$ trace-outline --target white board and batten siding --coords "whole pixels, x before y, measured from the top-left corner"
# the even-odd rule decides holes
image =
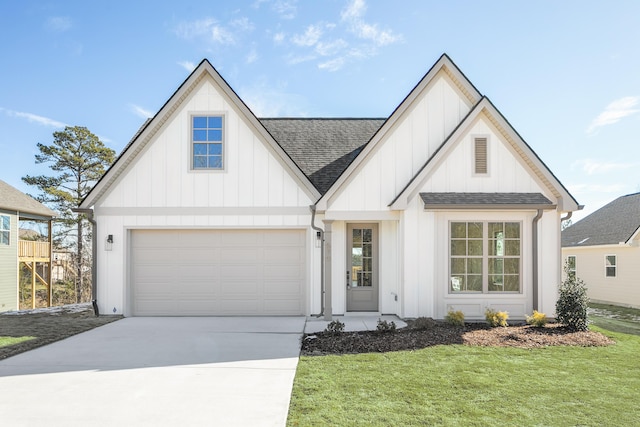
[[[441,71],[424,89],[404,115],[392,128],[369,155],[348,183],[339,190],[329,201],[327,211],[353,211],[388,210],[388,206],[433,154],[447,137],[471,110],[469,102],[445,73]]]
[[[184,100],[94,207],[99,232],[98,301],[101,312],[130,315],[257,315],[261,314],[300,315],[320,308],[316,298],[307,294],[315,291],[317,266],[311,261],[319,258],[319,251],[312,243],[309,206],[314,202],[298,180],[248,120],[244,119],[230,100],[220,92],[212,78],[205,77]],[[225,166],[223,171],[191,171],[190,122],[192,114],[224,114],[225,138]],[[103,240],[109,233],[115,237],[111,250],[105,250]]]

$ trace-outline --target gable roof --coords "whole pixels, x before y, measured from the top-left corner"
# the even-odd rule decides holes
[[[579,247],[625,243],[628,244],[638,233],[640,229],[640,192],[623,196],[618,198],[579,221],[562,231],[562,247]]]
[[[443,54],[398,106],[391,115],[353,161],[335,181],[327,191],[322,196],[317,204],[319,210],[325,209],[328,201],[338,190],[354,173],[369,155],[391,130],[396,123],[411,107],[428,85],[433,81],[440,71],[443,71],[451,80],[469,104],[471,106],[475,105],[481,98],[481,94],[449,57],[447,54]]]
[[[426,178],[457,140],[463,136],[481,114],[486,114],[491,123],[521,157],[528,167],[558,200],[558,210],[563,211],[574,211],[582,208],[568,191],[551,171],[490,101],[486,96],[480,100],[433,154],[407,185],[390,204],[391,209],[404,209],[412,197],[414,197]]]
[[[87,195],[80,204],[80,208],[90,208],[107,192],[110,187],[134,160],[137,156],[153,138],[164,124],[202,80],[208,76],[217,84],[232,106],[238,110],[240,116],[245,118],[281,162],[284,168],[290,171],[292,175],[312,199],[316,199],[321,196],[309,179],[267,130],[248,107],[222,77],[207,59],[203,59],[200,63],[154,116],[143,124],[134,137],[117,158],[113,165],[109,168]]]
[[[58,215],[57,213],[31,197],[23,193],[14,187],[5,182],[0,179],[0,209],[18,212],[20,214],[30,214],[47,218],[52,218]]]
[[[297,164],[321,194],[324,194],[362,150],[367,143],[387,119],[379,118],[375,119],[344,118],[311,118],[307,119],[291,118],[261,118],[259,120]]]

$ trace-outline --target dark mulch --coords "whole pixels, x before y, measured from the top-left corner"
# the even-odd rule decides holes
[[[514,347],[528,349],[559,345],[572,346],[605,346],[615,344],[613,340],[600,333],[592,331],[572,331],[558,324],[549,324],[542,328],[527,325],[491,328],[485,324],[466,323],[464,327],[458,327],[442,322],[434,322],[426,329],[416,329],[411,326],[391,332],[370,331],[334,333],[324,332],[304,335],[302,346],[302,355],[310,355],[345,354],[415,350],[437,345],[459,344],[473,346]]]
[[[29,336],[35,338],[30,340],[8,346],[0,347],[0,360],[86,331],[122,318],[121,316],[104,316],[96,317],[90,304],[81,304],[70,306],[56,307],[48,309],[7,313],[0,314],[0,337],[22,337]]]

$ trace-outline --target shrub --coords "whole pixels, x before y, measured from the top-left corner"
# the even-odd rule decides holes
[[[565,325],[570,329],[578,331],[584,331],[588,330],[588,322],[587,311],[589,300],[587,296],[587,288],[584,282],[569,271],[569,266],[566,262],[564,268],[566,278],[559,287],[559,297],[556,303],[556,314],[558,322]]]
[[[509,316],[508,317],[508,312],[504,311],[496,311],[492,309],[487,308],[485,312],[485,318],[487,322],[491,327],[495,327],[499,326],[506,327],[508,326],[507,320]]]
[[[419,317],[414,320],[414,321],[412,325],[413,329],[424,330],[432,329],[436,324],[436,322],[433,318],[423,317]]]
[[[534,310],[532,315],[530,316],[526,316],[526,320],[527,324],[537,327],[544,327],[545,325],[548,321],[548,319],[544,313],[541,313],[535,310]]]
[[[378,319],[377,326],[377,328],[376,328],[378,332],[394,332],[396,329],[396,325],[394,321],[389,321]]]
[[[464,313],[461,311],[456,311],[450,310],[445,317],[446,322],[455,326],[464,326]]]
[[[325,331],[326,332],[333,334],[338,334],[343,332],[346,325],[339,320],[333,320],[326,326]]]

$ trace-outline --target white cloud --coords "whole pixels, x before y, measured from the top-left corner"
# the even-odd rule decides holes
[[[176,63],[181,66],[189,72],[191,72],[196,68],[196,64],[190,61],[183,61]]]
[[[293,43],[299,46],[314,46],[319,40],[323,33],[323,31],[320,25],[310,25],[306,30],[304,34],[298,35],[294,35],[292,39]]]
[[[186,40],[203,39],[208,42],[223,45],[232,45],[236,43],[236,35],[227,27],[220,24],[215,18],[204,18],[204,19],[188,22],[181,22],[174,30],[177,36]],[[241,19],[233,20],[230,25],[239,33],[251,31],[251,25],[248,20]]]
[[[304,117],[308,115],[300,106],[306,104],[305,99],[299,95],[291,93],[286,91],[286,86],[271,83],[263,79],[252,86],[240,88],[239,93],[242,98],[257,117]]]
[[[131,111],[140,117],[146,119],[146,118],[150,118],[154,116],[153,112],[152,112],[141,107],[135,104],[130,104],[130,107]]]
[[[253,48],[249,53],[246,58],[246,63],[249,64],[253,63],[258,60],[259,57],[257,52],[255,48]]]
[[[363,17],[366,11],[366,5],[364,0],[353,0],[341,13],[341,20],[349,25],[351,31],[357,38],[373,42],[375,46],[382,47],[398,42],[402,40],[402,36],[394,33],[390,30],[380,30],[377,24],[370,24],[364,21]]]
[[[64,32],[68,30],[72,27],[72,20],[68,17],[64,17],[59,16],[55,17],[49,17],[46,22],[45,25],[47,29],[57,32]]]
[[[272,4],[272,9],[278,13],[282,19],[292,19],[296,17],[297,8],[296,1],[277,0]]]
[[[30,122],[49,127],[58,128],[63,128],[69,125],[62,122],[49,118],[26,112],[21,112],[8,109],[0,107],[0,111],[2,111],[7,115],[11,117],[16,117],[25,119]]]
[[[242,17],[242,18],[237,19],[230,22],[230,26],[233,27],[238,30],[244,32],[250,32],[254,30],[255,29],[255,25],[246,17]]]
[[[279,44],[283,42],[285,38],[285,34],[283,32],[279,32],[274,35],[273,40],[276,44]]]
[[[324,62],[319,64],[318,63],[318,68],[332,72],[337,71],[343,67],[346,61],[346,57],[339,57]]]
[[[614,124],[626,117],[640,112],[640,109],[633,108],[640,102],[640,97],[630,96],[628,97],[624,97],[614,101],[607,106],[604,111],[597,116],[588,127],[586,133],[591,134],[593,133],[598,129],[603,126]]]
[[[348,43],[342,39],[338,39],[330,42],[317,42],[315,50],[320,56],[329,56],[337,54],[342,51],[348,47]]]
[[[589,175],[602,174],[617,170],[623,170],[636,167],[639,164],[635,163],[626,163],[604,162],[591,159],[579,159],[573,163],[572,167],[578,167],[580,168]]]
[[[364,0],[353,0],[341,13],[341,19],[344,21],[350,21],[355,20],[361,18],[366,10],[366,5]]]

